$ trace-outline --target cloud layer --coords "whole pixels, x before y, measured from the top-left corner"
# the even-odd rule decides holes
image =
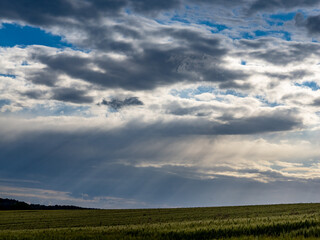
[[[0,17],[4,27],[14,25],[12,37],[25,25],[36,29],[48,39],[53,38],[59,42],[53,46],[45,45],[25,44],[9,47],[0,41],[0,155],[0,195],[44,203],[63,203],[112,208],[131,207],[158,207],[226,205],[312,201],[317,201],[318,195],[314,190],[319,186],[319,125],[320,121],[319,78],[319,1],[298,0],[294,1],[278,0],[206,1],[180,0],[154,1],[134,0],[106,1],[68,0],[50,1],[2,0],[0,4]]]

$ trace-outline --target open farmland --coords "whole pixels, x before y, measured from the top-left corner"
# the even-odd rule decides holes
[[[291,204],[289,205],[276,205],[254,206],[198,208],[158,209],[116,210],[54,210],[0,211],[0,239],[222,239],[230,239],[234,238],[247,239],[293,239],[315,238],[320,237],[320,204]]]

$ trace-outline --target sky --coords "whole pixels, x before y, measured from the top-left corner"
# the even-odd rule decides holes
[[[99,208],[145,208],[190,207],[315,202],[320,200],[320,0],[159,0],[0,0],[0,197],[17,199],[32,203],[70,205]]]

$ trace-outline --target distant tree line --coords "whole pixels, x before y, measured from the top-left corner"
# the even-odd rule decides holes
[[[0,198],[0,210],[67,210],[82,209],[86,209],[87,208],[76,207],[78,206],[64,205],[56,205],[48,206],[37,204],[30,204],[12,199],[4,199]]]

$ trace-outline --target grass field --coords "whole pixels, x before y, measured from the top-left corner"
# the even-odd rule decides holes
[[[59,210],[15,211],[0,211],[0,239],[99,239],[198,239],[313,239],[320,238],[320,204],[291,204],[289,205],[251,206],[231,207],[201,208],[161,209],[123,210]]]

